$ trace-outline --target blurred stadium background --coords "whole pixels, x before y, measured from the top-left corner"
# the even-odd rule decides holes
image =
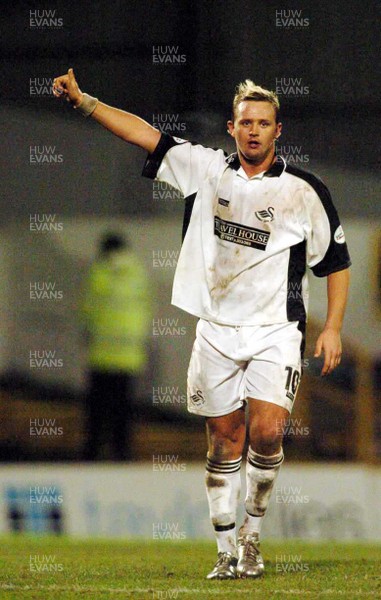
[[[43,7],[32,2],[7,2],[3,5],[1,46],[2,170],[0,257],[0,406],[0,531],[60,532],[83,536],[142,536],[152,539],[155,531],[172,526],[172,537],[211,537],[203,488],[203,465],[206,449],[203,420],[187,415],[185,402],[187,368],[196,320],[170,306],[171,282],[180,245],[183,204],[177,193],[140,178],[145,153],[118,140],[51,97],[51,79],[73,66],[82,89],[108,103],[134,112],[168,132],[230,151],[234,149],[224,130],[235,85],[248,76],[269,89],[280,88],[284,127],[279,150],[293,163],[319,174],[329,187],[342,220],[353,261],[351,294],[343,334],[345,352],[342,364],[328,379],[319,378],[321,363],[313,358],[313,344],[323,323],[325,311],[325,282],[311,278],[310,319],[304,378],[285,444],[286,459],[266,524],[269,536],[350,539],[380,539],[381,449],[380,391],[381,387],[381,225],[380,180],[376,175],[380,121],[379,99],[375,92],[379,79],[377,58],[379,5],[340,1],[333,3],[294,2],[293,15],[271,0],[256,3],[180,1],[112,3],[94,1],[71,4],[57,0]],[[104,460],[91,464],[81,462],[84,440],[84,397],[86,386],[86,354],[79,317],[81,283],[93,258],[99,234],[112,227],[125,232],[148,270],[154,291],[154,318],[175,325],[171,335],[150,337],[150,365],[140,382],[138,399],[133,410],[133,462],[116,465],[109,461],[107,444],[102,450]],[[53,351],[62,362],[62,368],[30,369],[30,351]],[[53,284],[60,297],[32,301],[30,291],[33,283]],[[30,429],[36,425],[56,428],[51,435],[37,435]],[[35,164],[32,155],[53,156],[52,162]],[[165,63],[154,58],[170,56]],[[35,224],[46,224],[39,232]]]

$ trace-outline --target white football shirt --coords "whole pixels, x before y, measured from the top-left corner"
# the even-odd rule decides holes
[[[351,265],[343,231],[329,193],[324,184],[312,174],[289,165],[279,155],[269,171],[248,177],[242,168],[236,153],[227,156],[222,152],[163,134],[156,149],[147,159],[142,175],[168,183],[182,192],[185,198],[184,237],[174,279],[172,301],[174,305],[200,318],[228,325],[251,325],[280,323],[290,321],[305,321],[308,305],[308,292],[307,265],[319,277],[347,268]]]

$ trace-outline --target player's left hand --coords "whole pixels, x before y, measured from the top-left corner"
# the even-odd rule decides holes
[[[340,333],[339,331],[333,328],[326,328],[320,335],[316,343],[314,356],[319,357],[323,350],[324,356],[324,362],[321,374],[323,376],[332,372],[341,362],[342,348]]]

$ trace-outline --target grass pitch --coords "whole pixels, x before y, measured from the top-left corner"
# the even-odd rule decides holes
[[[290,540],[263,542],[262,547],[266,568],[265,576],[258,580],[206,581],[205,576],[216,560],[215,543],[194,541],[76,541],[66,538],[16,536],[0,538],[0,599],[27,599],[49,600],[83,598],[91,600],[113,598],[142,600],[153,599],[201,600],[211,598],[218,600],[330,598],[341,598],[348,600],[359,598],[381,598],[381,546],[360,543],[312,543]]]

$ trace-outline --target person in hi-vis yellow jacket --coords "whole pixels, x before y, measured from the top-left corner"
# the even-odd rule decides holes
[[[88,352],[89,386],[86,403],[87,413],[87,441],[85,451],[85,459],[92,460],[96,459],[103,439],[110,440],[113,460],[123,460],[131,457],[130,441],[131,435],[131,405],[135,399],[137,378],[144,370],[148,360],[147,343],[151,322],[151,296],[146,271],[124,238],[118,234],[110,233],[103,236],[100,242],[99,256],[91,266],[84,285],[83,294],[82,314],[88,339]]]

